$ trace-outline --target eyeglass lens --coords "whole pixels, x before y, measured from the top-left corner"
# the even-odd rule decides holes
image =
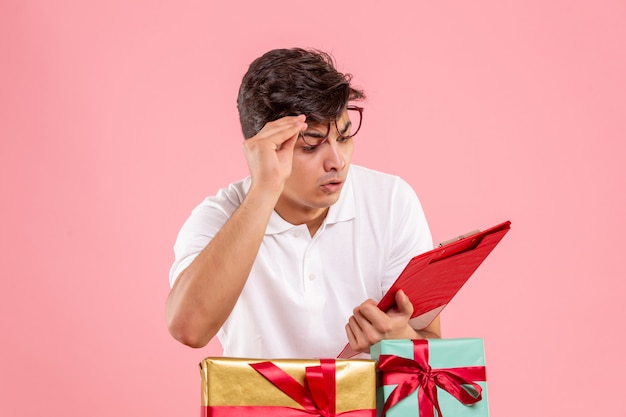
[[[361,126],[363,109],[355,106],[349,106],[346,113],[339,119],[329,123],[325,133],[312,130],[301,133],[301,137],[306,144],[310,146],[319,146],[329,139],[328,138],[331,132],[331,127],[336,129],[339,136],[345,139],[354,137],[358,132]]]

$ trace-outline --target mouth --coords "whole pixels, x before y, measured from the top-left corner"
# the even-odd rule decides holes
[[[322,184],[321,187],[324,191],[328,193],[332,193],[340,190],[343,184],[343,181],[338,179],[332,179],[334,180],[327,181]]]

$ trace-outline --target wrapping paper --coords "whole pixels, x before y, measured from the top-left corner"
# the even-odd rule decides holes
[[[276,359],[272,360],[216,357],[209,357],[200,363],[202,382],[201,410],[204,417],[272,415],[276,416],[373,417],[376,413],[376,378],[375,361],[362,359],[350,360],[320,359]]]
[[[377,369],[379,380],[377,391],[377,415],[391,417],[411,416],[428,417],[489,417],[483,340],[475,338],[462,339],[389,340],[382,341],[371,348],[372,359],[377,360]]]

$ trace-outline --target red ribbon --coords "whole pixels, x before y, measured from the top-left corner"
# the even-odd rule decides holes
[[[482,388],[472,381],[486,381],[486,372],[484,366],[475,366],[456,368],[432,369],[428,363],[429,357],[428,340],[413,340],[414,350],[414,360],[391,355],[381,355],[378,364],[378,368],[382,373],[382,381],[384,385],[398,384],[387,399],[382,411],[382,417],[393,406],[416,390],[421,387],[418,393],[418,403],[421,417],[434,417],[434,410],[442,417],[442,413],[438,402],[437,387],[442,388],[463,404],[472,405],[482,400]]]
[[[253,368],[270,382],[304,408],[302,409],[289,407],[271,406],[211,406],[203,407],[203,416],[208,417],[236,416],[243,417],[273,414],[288,417],[301,417],[305,415],[311,415],[325,417],[347,416],[354,417],[375,417],[375,409],[360,409],[337,413],[335,408],[336,400],[336,365],[334,359],[320,359],[320,366],[305,367],[305,386],[301,384],[280,368],[269,361],[249,364]]]

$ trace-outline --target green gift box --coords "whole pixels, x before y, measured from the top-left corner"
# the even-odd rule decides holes
[[[478,338],[459,338],[461,339],[384,340],[372,346],[370,350],[371,356],[377,363],[378,384],[377,393],[377,416],[382,417],[404,417],[408,416],[431,417],[489,417],[483,340]]]

